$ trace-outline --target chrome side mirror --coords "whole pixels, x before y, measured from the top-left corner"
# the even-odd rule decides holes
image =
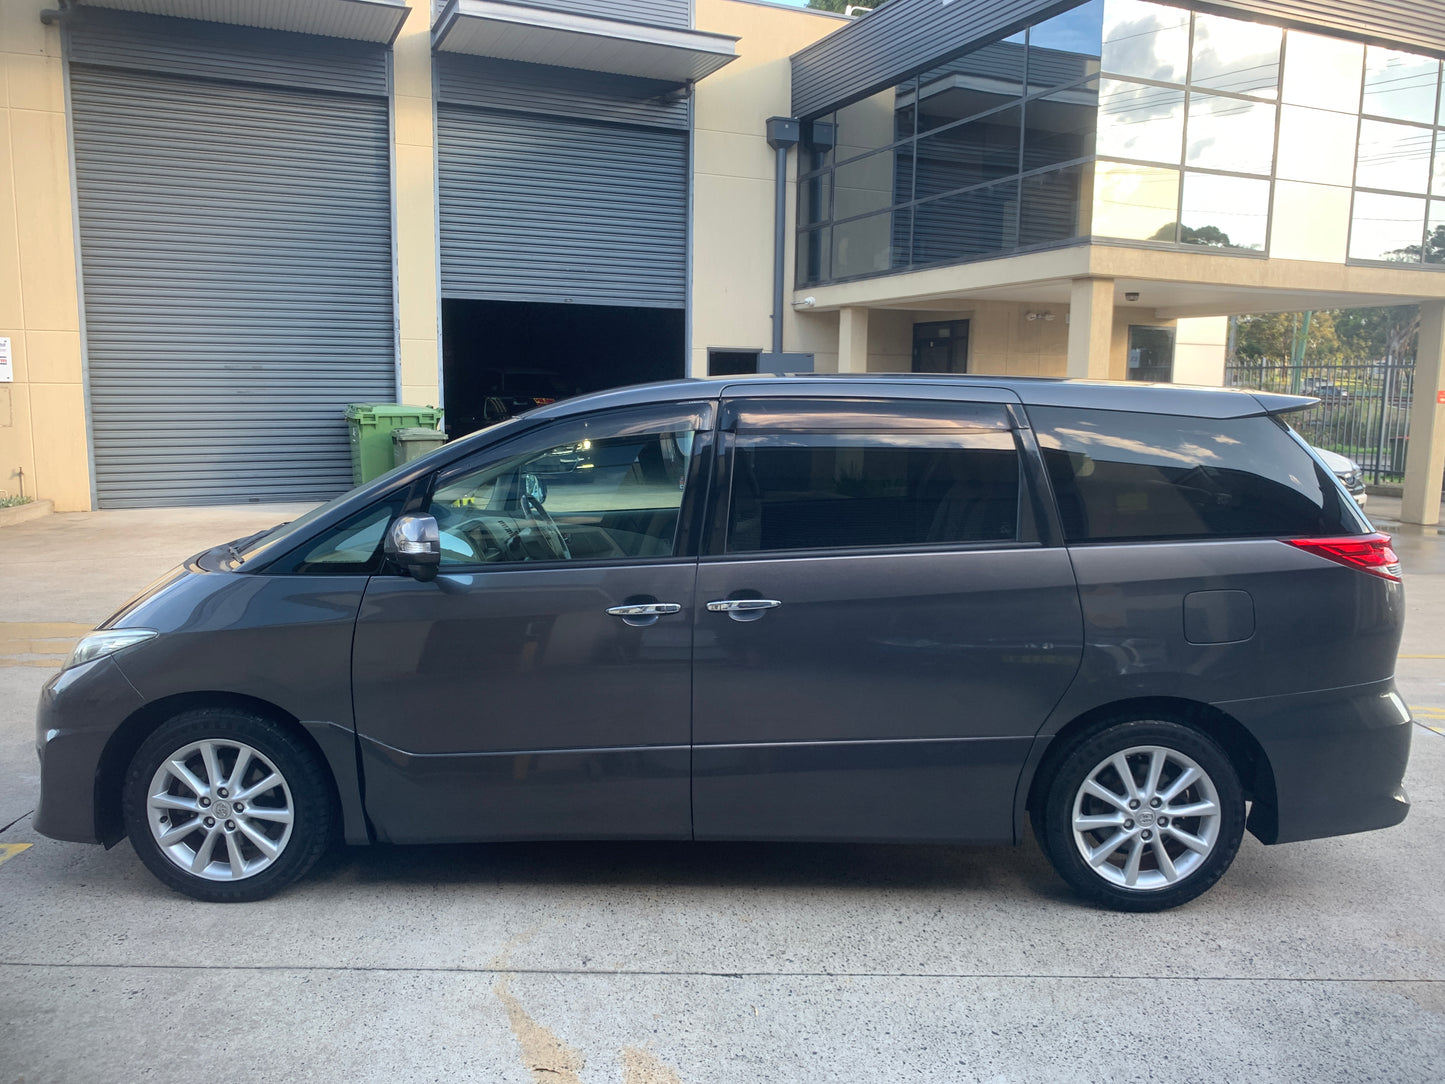
[[[427,515],[402,515],[394,521],[388,531],[385,544],[386,555],[419,582],[434,581],[439,569],[441,552],[438,524],[434,517]]]

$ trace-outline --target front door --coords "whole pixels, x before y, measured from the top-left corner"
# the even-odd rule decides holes
[[[726,403],[721,425],[732,481],[716,502],[712,549],[700,562],[695,610],[694,747],[694,827],[698,839],[1006,840],[1012,837],[1015,789],[1031,740],[1073,677],[1081,656],[1081,617],[1067,552],[1040,529],[1026,483],[1028,435],[1013,428],[1003,392],[992,402],[823,403],[780,400]]]
[[[369,815],[381,838],[393,841],[630,837],[687,838],[691,833],[689,782],[692,602],[697,569],[688,524],[701,474],[696,466],[710,437],[712,405],[703,403],[631,409],[566,420],[526,434],[445,471],[434,481],[425,509],[437,519],[442,539],[442,568],[434,583],[394,574],[372,577],[361,605],[353,652],[353,685]]]
[[[967,373],[969,320],[954,321],[922,323],[914,325],[913,356],[912,371],[916,373]]]

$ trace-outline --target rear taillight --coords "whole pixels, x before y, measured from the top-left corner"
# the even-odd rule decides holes
[[[1397,556],[1391,547],[1389,535],[1377,533],[1372,535],[1336,538],[1298,539],[1286,540],[1289,544],[1335,562],[1390,580],[1399,582],[1401,575],[1401,568]]]

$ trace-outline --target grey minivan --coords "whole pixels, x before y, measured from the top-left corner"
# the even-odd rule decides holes
[[[259,900],[302,876],[338,834],[351,844],[494,840],[615,839],[1019,842],[1028,819],[1058,873],[1089,901],[1128,911],[1160,910],[1193,899],[1226,872],[1247,828],[1268,845],[1381,828],[1403,820],[1411,719],[1392,682],[1405,605],[1396,556],[1333,475],[1281,418],[1313,399],[1238,391],[1042,380],[875,376],[683,381],[621,389],[545,406],[443,447],[286,525],[197,554],[89,634],[42,694],[37,731],[43,778],[37,828],[52,838],[113,844],[129,834],[139,858],[167,885],[206,901]]]

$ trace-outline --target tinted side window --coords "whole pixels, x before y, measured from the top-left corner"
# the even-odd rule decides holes
[[[1298,445],[1282,424],[1271,418],[1209,419],[1096,410],[1032,407],[1028,409],[1058,502],[1067,542],[1356,534],[1364,528],[1357,515],[1346,506],[1335,480]]]
[[[957,433],[835,433],[774,431],[765,433],[739,433],[735,446],[727,547],[729,552],[898,546],[932,543],[1010,541],[1019,539],[1019,460],[1013,435],[1008,431]]]

